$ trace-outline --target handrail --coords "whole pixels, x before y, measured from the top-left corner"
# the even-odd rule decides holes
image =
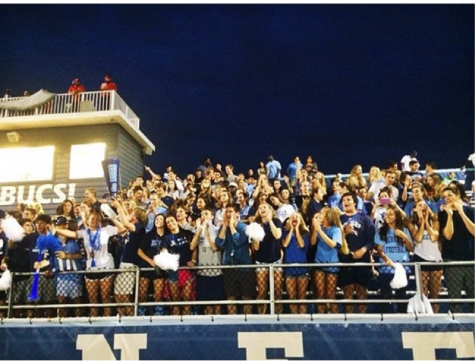
[[[0,311],[8,310],[7,318],[11,318],[14,309],[39,309],[89,307],[134,307],[134,315],[137,315],[139,306],[186,306],[227,305],[233,304],[238,305],[260,305],[265,304],[269,305],[270,314],[275,314],[275,304],[289,304],[293,303],[308,304],[334,303],[343,305],[348,304],[358,304],[408,303],[408,299],[379,299],[374,297],[370,299],[321,299],[309,298],[311,287],[307,291],[307,297],[303,299],[275,299],[273,290],[274,280],[273,275],[276,268],[308,267],[315,269],[326,267],[365,267],[385,267],[385,264],[360,262],[351,264],[343,263],[308,264],[250,265],[235,265],[231,266],[225,265],[217,266],[181,267],[180,270],[221,269],[244,269],[269,268],[269,293],[267,299],[243,300],[195,301],[170,301],[166,300],[157,302],[138,302],[140,271],[153,271],[153,268],[108,269],[107,273],[116,273],[131,272],[135,273],[135,293],[133,301],[124,303],[112,302],[97,304],[88,303],[70,304],[41,304],[37,305],[27,304],[13,304],[12,299],[13,292],[9,292],[8,305],[0,306]],[[414,267],[415,285],[415,290],[409,290],[406,295],[422,294],[421,265],[456,266],[475,266],[475,261],[455,261],[453,262],[426,262],[422,264],[417,262],[405,262],[400,264],[407,266]],[[450,298],[429,299],[430,302],[447,303],[475,303],[475,298]],[[66,272],[70,274],[86,274],[103,273],[105,270],[95,270],[93,271],[84,271]],[[12,282],[11,287],[15,286],[14,282],[16,276],[34,275],[34,273],[18,273],[12,272]],[[377,291],[371,295],[378,296]],[[444,291],[438,295],[445,295]],[[337,293],[341,296],[341,290]]]
[[[135,128],[139,129],[140,119],[119,95],[116,91],[102,91],[84,92],[76,94],[55,94],[52,100],[42,105],[35,108],[23,111],[16,110],[0,109],[0,118],[33,116],[44,115],[71,114],[81,114],[89,112],[104,112],[117,110],[121,111],[125,119],[131,123]],[[4,101],[16,100],[23,99],[21,97],[5,99]]]

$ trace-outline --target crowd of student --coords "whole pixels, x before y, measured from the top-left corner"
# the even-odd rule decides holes
[[[31,272],[39,268],[42,273],[37,300],[27,301],[33,280],[30,275],[14,276],[11,299],[14,304],[89,304],[87,310],[80,307],[58,309],[58,315],[64,317],[73,315],[112,316],[115,308],[103,304],[117,303],[117,313],[126,317],[135,314],[131,304],[137,295],[139,302],[164,301],[268,300],[269,282],[273,280],[274,299],[297,300],[287,308],[290,313],[307,313],[308,305],[297,301],[306,299],[309,291],[317,302],[316,313],[340,312],[336,299],[337,287],[341,289],[344,299],[367,300],[369,286],[377,279],[381,299],[394,298],[390,284],[394,276],[394,264],[398,262],[422,262],[423,293],[433,300],[439,297],[442,275],[446,280],[449,297],[459,299],[463,289],[468,299],[474,298],[474,265],[448,267],[436,264],[441,261],[474,261],[474,212],[461,184],[451,176],[441,180],[433,163],[427,163],[425,175],[410,161],[409,170],[401,170],[394,161],[384,170],[372,166],[368,177],[363,176],[362,167],[356,164],[346,179],[338,175],[328,183],[310,156],[304,165],[297,156],[284,172],[279,162],[270,156],[267,164],[261,163],[257,170],[235,175],[231,163],[222,168],[206,159],[196,172],[180,179],[170,166],[162,176],[145,167],[150,179],[139,176],[110,200],[98,200],[94,189],[87,189],[81,204],[70,198],[59,205],[56,216],[45,215],[40,204],[19,205],[19,211],[9,212],[25,228],[24,240],[13,242],[0,233],[4,240],[2,268],[15,272]],[[267,303],[251,304],[229,302],[225,307],[228,314],[257,312],[262,315],[268,312]],[[155,265],[154,256],[166,252],[179,255],[179,269],[166,271]],[[55,309],[16,309],[15,317],[56,316]],[[57,249],[43,249],[37,245],[41,235],[58,237],[61,246]],[[345,303],[344,312],[368,312],[368,303]],[[194,309],[188,304],[183,306],[172,305],[171,315],[190,314]],[[225,311],[220,305],[206,305],[201,310],[206,314],[218,314]],[[163,314],[163,307],[148,308],[140,306],[137,314]],[[103,202],[109,203],[117,215],[104,214],[100,208]],[[395,291],[395,298],[406,299],[406,287]],[[380,312],[393,312],[390,302],[381,304]],[[285,312],[283,303],[275,303],[275,313]],[[407,303],[397,303],[397,312],[406,312]],[[453,312],[462,311],[462,303],[450,304]],[[135,272],[140,268],[138,292],[136,296]],[[373,263],[373,267],[356,265],[356,263]],[[433,311],[438,312],[439,303],[433,302]],[[414,272],[413,267],[406,266],[406,273]],[[469,302],[469,310],[473,313],[473,302]],[[222,265],[235,267],[215,268]]]

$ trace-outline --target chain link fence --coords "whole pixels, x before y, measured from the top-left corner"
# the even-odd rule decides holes
[[[157,267],[140,269],[133,265],[121,265],[121,268],[96,271],[70,271],[57,274],[40,273],[37,291],[33,292],[35,274],[13,273],[10,290],[0,293],[0,317],[6,318],[61,317],[141,316],[244,314],[402,313],[407,313],[409,298],[426,296],[435,313],[473,313],[475,304],[474,293],[474,261],[466,262],[404,263],[408,282],[407,286],[396,290],[391,287],[392,274],[390,267],[374,263],[334,264],[266,264],[181,268],[176,271],[164,271]]]

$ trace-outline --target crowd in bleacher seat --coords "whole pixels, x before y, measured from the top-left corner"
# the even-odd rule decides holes
[[[8,212],[24,227],[25,237],[20,241],[8,240],[4,232],[0,233],[3,244],[0,255],[4,260],[2,267],[16,273],[41,271],[37,299],[29,298],[34,276],[22,274],[15,276],[9,292],[0,293],[0,304],[26,305],[30,307],[15,309],[11,317],[133,316],[135,297],[139,303],[186,302],[168,307],[139,305],[137,315],[269,313],[268,303],[250,304],[232,301],[268,300],[271,290],[276,301],[287,299],[296,302],[275,304],[275,313],[307,313],[368,312],[368,291],[376,289],[380,299],[408,299],[407,288],[391,289],[395,263],[421,262],[423,293],[431,300],[435,312],[439,312],[439,299],[443,279],[450,298],[459,299],[463,291],[468,299],[474,299],[474,265],[441,266],[433,263],[444,261],[474,261],[474,211],[462,185],[452,173],[443,179],[436,171],[436,163],[428,163],[424,172],[420,172],[418,160],[406,159],[400,164],[408,170],[400,171],[397,162],[390,162],[384,170],[372,166],[366,177],[357,163],[345,177],[340,174],[327,180],[310,155],[303,164],[297,156],[285,167],[271,155],[267,163],[243,173],[236,173],[232,164],[216,165],[208,158],[193,172],[181,178],[170,165],[162,176],[145,165],[145,176],[139,175],[111,198],[99,199],[93,187],[86,189],[82,202],[67,198],[58,207],[55,215],[45,213],[40,203],[18,204],[18,211]],[[164,253],[179,255],[179,270],[163,270],[153,258]],[[406,312],[407,302],[389,302],[375,305],[376,312]],[[58,238],[59,249],[41,248],[37,240],[47,235]],[[191,301],[225,301],[230,301],[225,305],[191,306]],[[336,301],[338,291],[341,299],[364,301],[339,305]],[[448,305],[452,311],[462,312],[463,302]],[[38,307],[52,304],[77,305],[69,308]],[[415,273],[414,265],[405,265],[407,275]],[[314,305],[298,302],[309,298],[316,300]],[[473,312],[474,302],[468,302],[465,309]],[[111,207],[112,213],[104,212],[104,202]]]

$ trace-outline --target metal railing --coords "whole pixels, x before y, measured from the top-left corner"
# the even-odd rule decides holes
[[[66,114],[92,112],[101,112],[119,110],[124,114],[124,116],[134,127],[139,128],[139,118],[118,94],[116,91],[96,91],[92,92],[84,92],[76,94],[57,94],[48,102],[34,108],[22,111],[18,110],[0,109],[0,118],[46,115]],[[23,97],[17,97],[3,100],[5,102],[19,100]]]
[[[160,295],[160,301],[154,301],[154,290],[146,289],[146,300],[139,301],[141,280],[145,272],[154,272],[153,268],[110,269],[97,271],[60,272],[49,279],[54,283],[56,293],[61,293],[58,289],[58,276],[73,275],[89,276],[106,272],[112,275],[109,291],[106,295],[107,299],[100,303],[90,302],[87,287],[89,281],[82,282],[83,294],[79,303],[60,303],[54,293],[47,303],[41,300],[36,303],[27,302],[25,292],[30,291],[33,273],[12,273],[12,283],[6,298],[0,306],[1,318],[23,318],[40,317],[37,312],[52,311],[48,317],[57,317],[60,310],[83,310],[74,317],[96,316],[100,313],[90,315],[91,309],[112,309],[110,313],[102,316],[116,316],[115,309],[131,308],[134,312],[126,316],[181,314],[166,311],[174,308],[190,306],[190,314],[201,314],[200,308],[211,306],[221,308],[221,314],[226,314],[226,307],[231,305],[242,309],[239,313],[258,314],[260,306],[265,305],[271,314],[291,313],[291,305],[297,304],[306,305],[306,314],[318,314],[318,305],[337,305],[338,309],[337,313],[347,313],[344,306],[353,305],[361,305],[368,306],[367,313],[386,313],[379,310],[380,305],[390,305],[407,304],[410,297],[423,294],[423,277],[428,276],[420,268],[430,266],[442,266],[443,270],[452,269],[459,269],[463,271],[458,280],[454,278],[452,270],[452,279],[442,276],[438,295],[428,301],[433,305],[438,305],[437,312],[474,312],[473,283],[474,261],[461,262],[401,263],[413,270],[408,275],[408,285],[403,298],[395,298],[393,293],[390,298],[382,299],[379,287],[370,287],[365,298],[344,297],[343,289],[336,284],[334,298],[316,298],[315,271],[331,267],[340,267],[340,272],[346,267],[358,268],[365,267],[373,272],[381,267],[388,267],[379,263],[289,264],[215,266],[211,267],[182,267],[179,271],[190,271],[192,276],[189,280],[195,283],[190,290],[194,293],[184,300],[171,297],[169,288],[167,297]],[[249,271],[246,276],[256,277],[255,283],[259,288],[259,270],[267,269],[268,278],[267,291],[264,298],[242,299],[223,299],[197,301],[195,296],[196,292],[196,272],[202,270],[226,273],[229,269],[235,271]],[[306,275],[308,282],[304,298],[289,298],[289,291],[286,287],[287,270],[301,267],[307,268],[311,270]],[[119,301],[113,297],[119,286],[114,284],[113,277],[126,272],[133,274],[128,285],[132,291],[129,299]],[[20,276],[28,276],[28,287],[15,280]],[[246,305],[254,309],[249,313],[243,311]],[[275,285],[281,288],[281,296],[277,296]],[[459,294],[450,294],[449,289],[458,289]],[[18,302],[18,292],[23,292],[23,296]],[[140,313],[144,308],[148,308],[148,314]],[[166,280],[162,281],[170,287],[171,282]],[[454,288],[454,282],[462,282]],[[242,272],[242,276],[247,274]]]

